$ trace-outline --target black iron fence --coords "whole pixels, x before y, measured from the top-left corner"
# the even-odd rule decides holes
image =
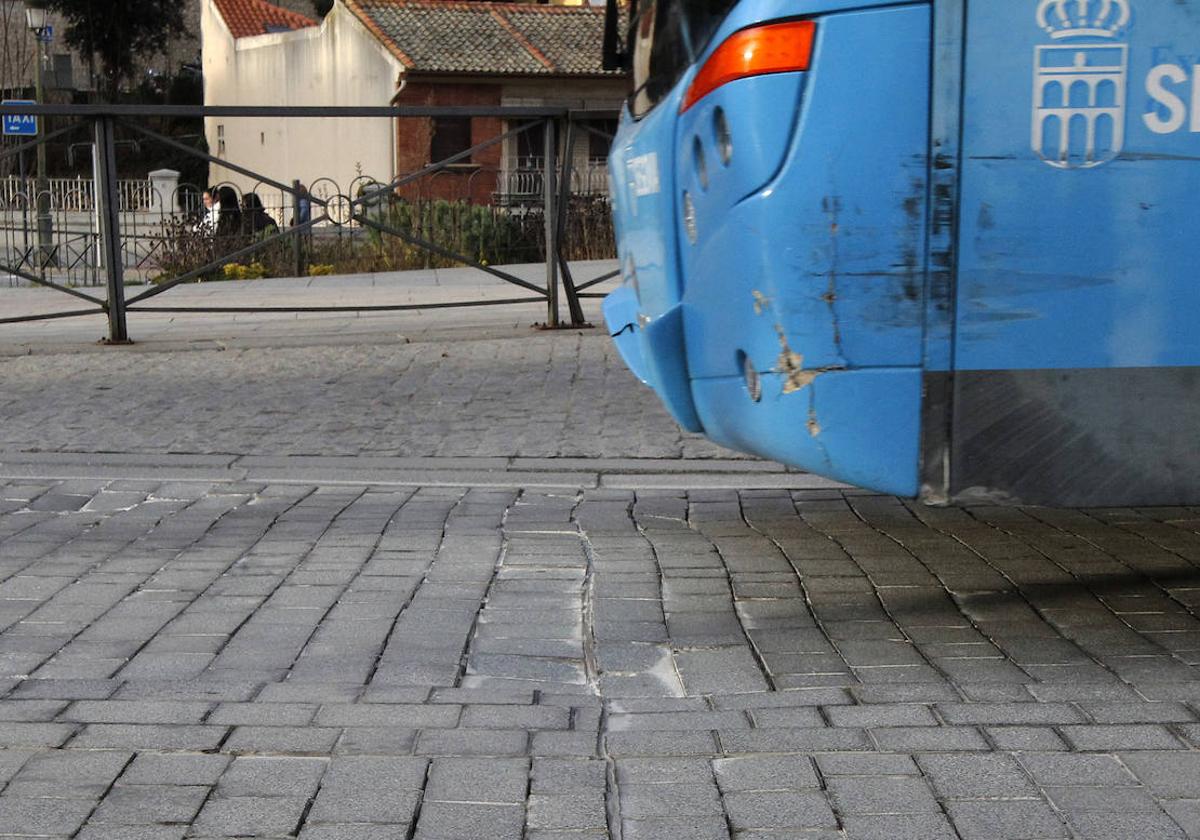
[[[129,318],[139,312],[360,312],[545,303],[547,327],[562,326],[561,305],[565,301],[569,326],[585,324],[580,299],[596,295],[588,290],[618,274],[576,280],[568,260],[612,256],[612,235],[603,165],[593,154],[580,162],[576,151],[581,134],[612,140],[601,128],[614,114],[527,107],[472,108],[442,107],[348,108],[3,105],[0,114],[29,114],[56,118],[62,124],[38,138],[0,150],[0,159],[86,132],[94,145],[92,179],[8,179],[0,184],[0,273],[74,297],[82,303],[79,309],[0,318],[0,324],[106,314],[109,343],[129,342]],[[265,174],[146,127],[145,120],[160,117],[289,120],[315,117],[344,120],[394,120],[400,132],[415,119],[479,117],[498,120],[501,131],[447,158],[386,179],[362,175],[345,185],[323,178],[306,185]],[[520,291],[520,296],[480,301],[385,305],[293,306],[172,306],[164,295],[183,283],[225,276],[297,275],[335,269],[339,264],[368,269],[466,265]],[[144,143],[159,143],[242,177],[243,189],[224,184],[239,203],[251,193],[272,224],[227,227],[218,216],[207,216],[201,187],[190,184],[139,184],[117,179],[117,130]],[[541,154],[481,167],[472,161],[497,146],[515,148],[537,145]],[[534,283],[498,266],[507,262],[545,262],[545,283]]]

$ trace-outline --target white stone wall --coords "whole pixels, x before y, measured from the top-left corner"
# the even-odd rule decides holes
[[[202,0],[201,26],[206,105],[387,106],[395,93],[402,65],[339,3],[319,27],[234,40],[210,0]],[[205,130],[211,153],[289,184],[294,178],[310,185],[319,178],[334,179],[345,191],[359,174],[383,180],[393,178],[395,162],[394,123],[388,119],[305,119],[217,118],[206,118]],[[210,183],[230,182],[242,190],[253,189],[256,181],[218,165],[210,167]]]

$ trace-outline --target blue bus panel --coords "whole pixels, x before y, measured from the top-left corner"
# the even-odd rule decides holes
[[[725,445],[873,489],[935,501],[983,499],[1078,505],[1200,503],[1200,333],[1187,323],[1200,304],[1200,239],[1189,230],[1200,203],[1200,0],[1004,0],[909,3],[749,0],[695,4],[643,0],[633,27],[635,88],[610,157],[619,252],[626,284],[605,302],[606,319],[629,366],[659,394],[680,424]],[[812,37],[809,53],[770,38],[801,20]]]

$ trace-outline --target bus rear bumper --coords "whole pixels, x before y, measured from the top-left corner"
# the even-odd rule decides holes
[[[774,372],[761,375],[762,397],[758,403],[750,399],[744,379],[734,377],[694,380],[691,388],[698,417],[707,436],[721,445],[772,459],[854,485],[894,495],[914,497],[918,494],[919,429],[914,428],[922,393],[922,370],[887,368],[823,372],[802,389],[784,393],[785,376]]]

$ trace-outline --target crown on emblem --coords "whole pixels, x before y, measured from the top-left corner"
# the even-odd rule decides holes
[[[1054,40],[1085,37],[1116,38],[1123,28],[1130,22],[1131,12],[1128,0],[1041,0],[1037,13],[1037,22]]]

